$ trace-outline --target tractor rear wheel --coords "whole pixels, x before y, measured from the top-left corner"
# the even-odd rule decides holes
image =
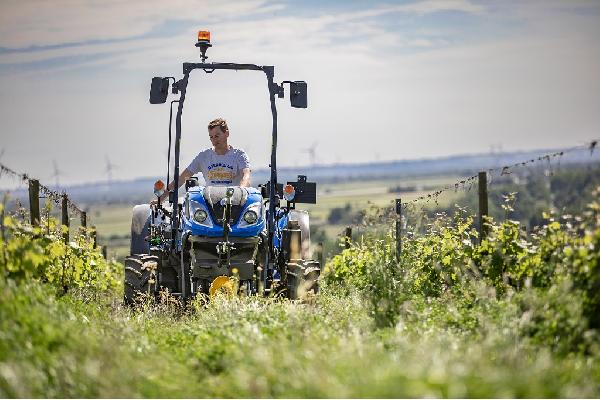
[[[308,296],[318,294],[319,290],[319,284],[320,270],[318,262],[310,261],[306,261],[301,263],[288,263],[287,268],[287,292],[288,298],[293,300],[300,299],[304,299]]]
[[[152,296],[156,296],[158,285],[157,273],[159,260],[157,256],[142,254],[130,255],[125,259],[124,288],[124,302],[129,305],[133,305],[137,296],[141,293],[146,293]]]

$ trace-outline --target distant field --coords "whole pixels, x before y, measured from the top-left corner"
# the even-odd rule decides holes
[[[300,205],[299,208],[305,209],[310,212],[312,225],[324,230],[329,240],[335,240],[342,235],[346,226],[345,224],[331,224],[327,222],[327,218],[334,207],[343,207],[347,204],[351,205],[354,212],[366,209],[373,205],[380,207],[394,207],[395,199],[401,198],[403,202],[407,202],[431,191],[433,187],[440,187],[459,178],[455,176],[438,176],[427,178],[400,180],[395,179],[348,183],[332,184],[323,185],[319,188],[317,204],[313,205]],[[390,193],[389,188],[415,186],[428,189],[410,192]],[[451,203],[457,196],[453,192],[442,196],[438,200],[438,205],[443,206]],[[353,238],[357,241],[362,232],[361,228],[353,227]],[[330,248],[328,253],[335,249]]]
[[[129,253],[129,243],[132,211],[133,205],[115,205],[105,206],[95,205],[90,213],[90,224],[95,225],[98,233],[98,242],[102,245],[107,245],[107,252],[108,256],[121,260]]]
[[[368,208],[370,204],[382,207],[394,205],[395,199],[400,198],[404,201],[409,201],[419,196],[430,192],[432,187],[437,187],[456,180],[457,176],[437,176],[433,177],[400,180],[396,179],[351,182],[351,183],[328,184],[319,186],[317,204],[313,205],[302,205],[301,208],[309,210],[314,222],[325,222],[327,216],[332,208],[339,207],[349,204],[356,209],[363,209]],[[388,189],[398,187],[398,186],[405,187],[413,186],[426,188],[429,190],[419,190],[408,192],[390,193]]]

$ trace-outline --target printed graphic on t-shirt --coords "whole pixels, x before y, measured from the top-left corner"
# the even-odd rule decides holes
[[[187,169],[193,174],[201,171],[207,185],[220,185],[224,186],[235,185],[239,185],[242,176],[241,171],[245,168],[251,168],[247,156],[243,150],[231,148],[225,155],[217,155],[213,149],[207,149],[199,153],[192,161]]]
[[[210,182],[215,185],[219,185],[223,184],[226,185],[232,184],[233,180],[235,176],[235,172],[233,166],[222,163],[213,163],[207,167],[207,175],[206,180]]]

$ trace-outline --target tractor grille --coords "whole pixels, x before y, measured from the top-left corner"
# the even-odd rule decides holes
[[[210,210],[212,218],[219,224],[223,224],[224,207],[218,203],[210,206],[211,210]],[[242,209],[242,205],[232,205],[230,224],[233,224],[237,222],[240,216]]]
[[[216,186],[207,186],[203,193],[205,199],[210,208],[211,218],[219,224],[223,224],[223,218],[224,206],[220,203],[223,198],[225,198],[225,193],[228,187]],[[241,187],[234,187],[234,193],[231,199],[232,203],[231,218],[229,223],[232,224],[238,221],[243,207],[248,197],[248,193],[246,189]]]

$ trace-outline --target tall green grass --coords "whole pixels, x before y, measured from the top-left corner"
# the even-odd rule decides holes
[[[67,289],[44,278],[43,274],[16,275],[3,263],[0,270],[0,397],[598,397],[600,393],[599,343],[596,322],[600,228],[597,204],[593,204],[579,220],[553,218],[533,236],[523,236],[512,222],[490,223],[490,236],[481,246],[473,244],[476,234],[468,216],[450,221],[443,216],[432,224],[428,233],[407,238],[401,263],[395,261],[392,236],[374,237],[345,250],[328,264],[320,296],[301,303],[269,298],[217,298],[207,303],[199,299],[184,307],[172,301],[141,300],[133,310],[121,304],[122,287],[118,284],[70,285]],[[111,283],[121,279],[115,265],[98,259],[92,268]],[[20,235],[14,230],[0,241],[0,251],[5,252]],[[83,260],[96,257],[92,248],[71,256]],[[42,245],[25,251],[48,258]]]

